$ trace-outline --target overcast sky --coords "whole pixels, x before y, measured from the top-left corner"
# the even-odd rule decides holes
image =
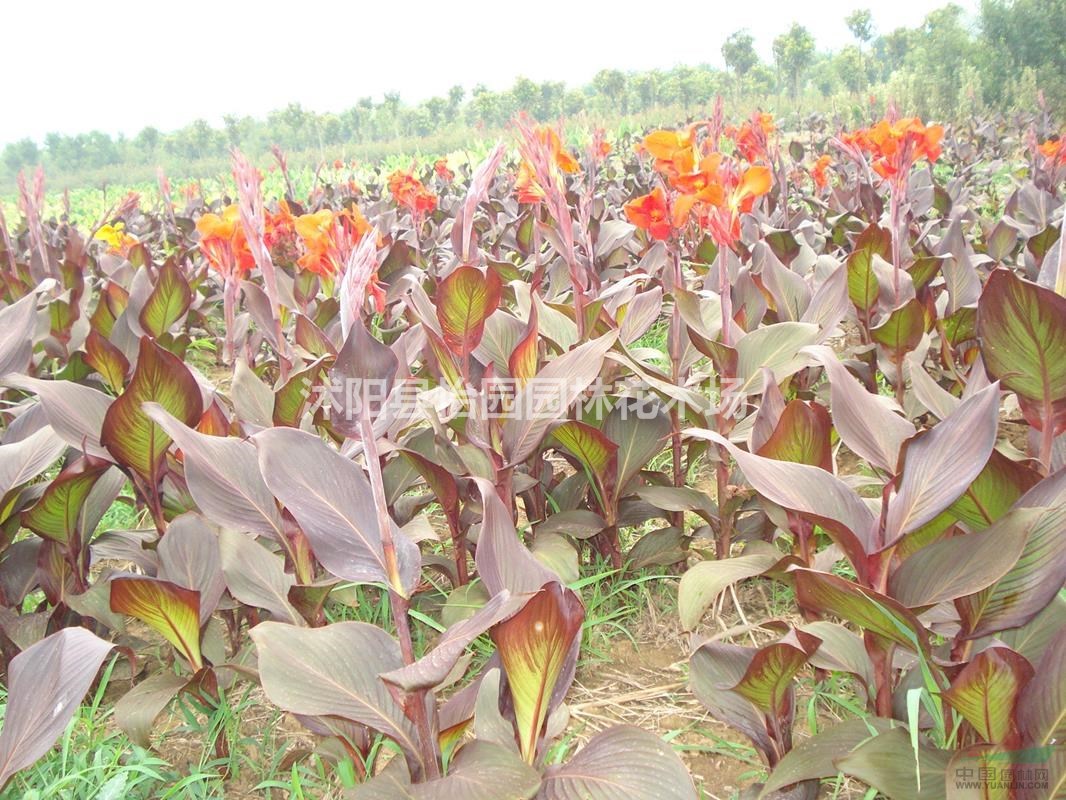
[[[581,84],[602,68],[636,70],[706,62],[721,65],[721,42],[735,29],[749,28],[764,59],[770,60],[772,39],[796,20],[808,27],[821,49],[837,49],[852,41],[843,18],[855,8],[871,7],[878,32],[919,24],[933,6],[925,0],[821,0],[817,2],[688,0],[591,2],[587,0],[457,0],[437,2],[418,0],[286,0],[227,0],[167,2],[148,0],[75,0],[60,2],[11,0],[3,4],[0,55],[3,65],[0,145],[26,136],[40,140],[47,132],[78,133],[95,129],[132,136],[149,124],[167,132],[202,117],[217,125],[226,113],[260,115],[294,101],[317,111],[342,111],[362,97],[397,91],[408,103],[446,92],[450,86],[484,83],[493,89],[508,88],[516,76]],[[970,11],[977,0],[957,0]]]

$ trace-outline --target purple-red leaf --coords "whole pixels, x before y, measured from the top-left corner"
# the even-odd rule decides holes
[[[0,736],[0,788],[13,774],[30,765],[46,753],[66,727],[81,699],[88,690],[99,668],[113,646],[84,629],[75,627],[62,630],[40,641],[13,658],[9,665],[8,680],[8,703]]]

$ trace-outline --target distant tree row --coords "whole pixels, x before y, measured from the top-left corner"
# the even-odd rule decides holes
[[[226,116],[220,129],[201,119],[170,133],[149,126],[130,139],[97,131],[70,136],[51,132],[41,143],[27,139],[6,145],[1,157],[8,179],[21,169],[42,163],[53,173],[72,175],[91,170],[189,162],[223,158],[231,146],[262,154],[274,143],[291,152],[335,152],[337,147],[431,136],[443,130],[497,128],[521,110],[541,120],[587,114],[614,118],[659,108],[699,109],[719,94],[738,102],[780,108],[786,101],[792,109],[827,101],[858,104],[869,94],[892,100],[908,112],[943,119],[985,108],[1031,107],[1040,89],[1052,110],[1066,105],[1066,0],[982,0],[976,30],[968,28],[963,10],[952,4],[931,12],[920,27],[878,32],[870,10],[857,10],[845,20],[856,42],[836,52],[820,52],[810,32],[797,22],[773,40],[773,62],[765,64],[756,53],[752,34],[744,29],[729,36],[720,50],[726,70],[704,64],[643,72],[601,71],[585,86],[571,88],[560,82],[537,82],[520,76],[508,91],[492,91],[480,84],[469,92],[456,85],[446,95],[408,106],[393,92],[376,101],[369,97],[338,113],[314,113],[293,103],[262,118]]]

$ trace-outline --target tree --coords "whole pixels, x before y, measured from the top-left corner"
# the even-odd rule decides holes
[[[833,60],[836,73],[841,82],[850,93],[857,94],[865,85],[865,77],[863,73],[863,67],[861,54],[858,48],[854,46],[849,46],[840,51]]]
[[[539,110],[540,90],[537,84],[523,76],[517,76],[511,91],[517,110],[526,112],[532,116],[539,117]]]
[[[863,62],[862,49],[863,45],[870,41],[873,35],[873,22],[872,15],[869,9],[857,9],[846,17],[845,21],[851,33],[858,43],[858,69],[857,74],[849,79],[842,75],[850,89],[853,84],[856,92],[865,85],[865,70]]]
[[[625,94],[627,81],[625,74],[618,70],[606,69],[598,72],[594,77],[592,83],[593,87],[607,102],[610,107],[619,108],[624,114],[627,110]]]
[[[27,137],[23,139],[7,145],[4,149],[2,158],[10,173],[14,174],[21,170],[37,165],[40,161],[40,151],[36,143]]]
[[[754,47],[754,37],[746,30],[738,30],[729,36],[722,45],[721,52],[728,69],[732,70],[741,82],[759,60]]]
[[[853,36],[859,44],[860,49],[865,43],[869,42],[873,35],[873,24],[872,15],[869,9],[857,9],[845,18],[845,22]]]
[[[656,71],[641,72],[631,78],[629,83],[631,91],[636,101],[635,105],[637,110],[645,111],[655,106],[659,100],[659,92],[660,74]]]
[[[775,38],[773,44],[773,53],[780,73],[787,77],[790,97],[794,100],[798,96],[803,74],[813,61],[815,50],[815,42],[809,31],[798,23],[794,23],[787,32]]]

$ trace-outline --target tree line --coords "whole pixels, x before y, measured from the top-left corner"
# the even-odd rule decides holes
[[[231,147],[262,154],[275,144],[292,153],[335,153],[339,147],[424,139],[430,143],[444,131],[459,135],[501,127],[519,110],[541,120],[585,115],[609,120],[662,108],[699,109],[721,94],[739,107],[803,110],[829,109],[859,113],[870,94],[928,118],[947,119],[986,109],[1033,108],[1041,91],[1049,108],[1066,108],[1066,0],[983,0],[975,25],[969,24],[961,7],[951,4],[930,12],[919,27],[880,32],[870,10],[857,10],[846,18],[854,43],[834,52],[820,50],[808,29],[796,22],[774,39],[770,63],[759,58],[751,31],[737,30],[720,47],[724,69],[705,64],[639,72],[604,69],[583,87],[519,77],[507,91],[453,86],[446,95],[407,105],[397,93],[386,93],[380,101],[367,96],[350,108],[334,113],[314,113],[294,103],[259,118],[226,115],[220,128],[200,119],[169,133],[148,126],[133,137],[112,136],[100,131],[71,135],[50,132],[41,143],[28,138],[5,145],[0,159],[7,183],[19,171],[42,163],[50,173],[73,177],[96,169],[118,180],[128,171],[161,164],[180,175],[182,165],[224,158]]]

